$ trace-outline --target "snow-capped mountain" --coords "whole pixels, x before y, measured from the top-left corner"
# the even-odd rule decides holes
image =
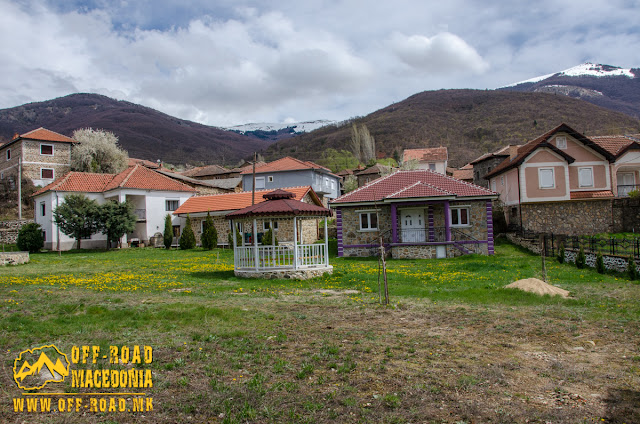
[[[335,121],[325,120],[317,120],[313,121],[288,123],[252,123],[223,128],[227,130],[239,132],[243,134],[247,132],[262,131],[268,132],[273,131],[280,131],[286,129],[291,129],[295,133],[300,133],[309,132],[324,126],[330,125],[335,123]]]
[[[640,117],[640,68],[623,68],[615,66],[588,62],[556,73],[536,77],[500,88],[499,90],[534,92],[544,92],[564,95],[584,100],[600,106],[622,112],[635,117]]]

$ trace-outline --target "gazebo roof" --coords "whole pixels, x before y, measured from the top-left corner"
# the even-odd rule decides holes
[[[267,200],[230,213],[226,215],[227,219],[272,216],[331,216],[331,210],[317,205],[302,202],[293,198],[294,194],[284,190],[279,189],[262,195]]]

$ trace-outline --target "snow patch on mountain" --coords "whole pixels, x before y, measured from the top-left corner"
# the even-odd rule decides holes
[[[557,73],[549,74],[533,78],[504,86],[500,88],[514,87],[521,84],[536,83],[544,80],[553,76],[567,76],[571,77],[590,76],[599,77],[622,76],[633,78],[636,76],[631,69],[627,69],[614,66],[586,62],[582,64]]]
[[[303,133],[312,131],[325,126],[335,124],[335,121],[325,120],[317,120],[313,121],[300,122],[266,123],[251,123],[224,128],[227,130],[243,133],[255,131],[279,131],[288,128],[293,128],[294,133]]]

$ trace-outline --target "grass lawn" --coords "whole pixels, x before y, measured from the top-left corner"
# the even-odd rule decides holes
[[[388,260],[388,277],[392,306],[378,305],[378,262],[370,259],[332,258],[334,275],[307,281],[237,279],[233,274],[233,259],[230,250],[168,251],[148,248],[103,252],[88,251],[34,254],[27,265],[0,268],[0,344],[2,359],[0,422],[127,423],[218,422],[222,423],[341,422],[367,423],[464,422],[521,423],[640,422],[640,285],[617,275],[604,275],[548,260],[548,281],[571,292],[571,299],[543,297],[501,287],[517,279],[540,276],[540,258],[508,244],[498,244],[494,257],[471,256],[441,260]],[[133,366],[153,373],[153,387],[144,389],[147,397],[153,396],[153,412],[104,412],[82,409],[78,412],[14,413],[13,400],[23,393],[12,380],[14,360],[22,350],[52,343],[67,354],[73,346],[96,345],[107,353],[110,346],[153,346],[153,363]],[[131,369],[131,365],[98,364],[92,365],[72,364],[71,369]],[[54,383],[41,391],[72,391],[71,376],[62,383]]]

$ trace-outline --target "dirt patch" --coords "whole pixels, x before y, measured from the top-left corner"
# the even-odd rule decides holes
[[[549,294],[550,296],[558,295],[565,298],[569,297],[569,291],[560,288],[549,284],[543,281],[536,278],[530,278],[526,279],[522,279],[514,282],[504,287],[507,288],[512,288],[521,290],[541,295]]]
[[[317,289],[319,290],[314,290],[315,293],[320,293],[324,295],[338,296],[343,295],[359,294],[361,292],[357,290],[343,290],[321,289]]]

